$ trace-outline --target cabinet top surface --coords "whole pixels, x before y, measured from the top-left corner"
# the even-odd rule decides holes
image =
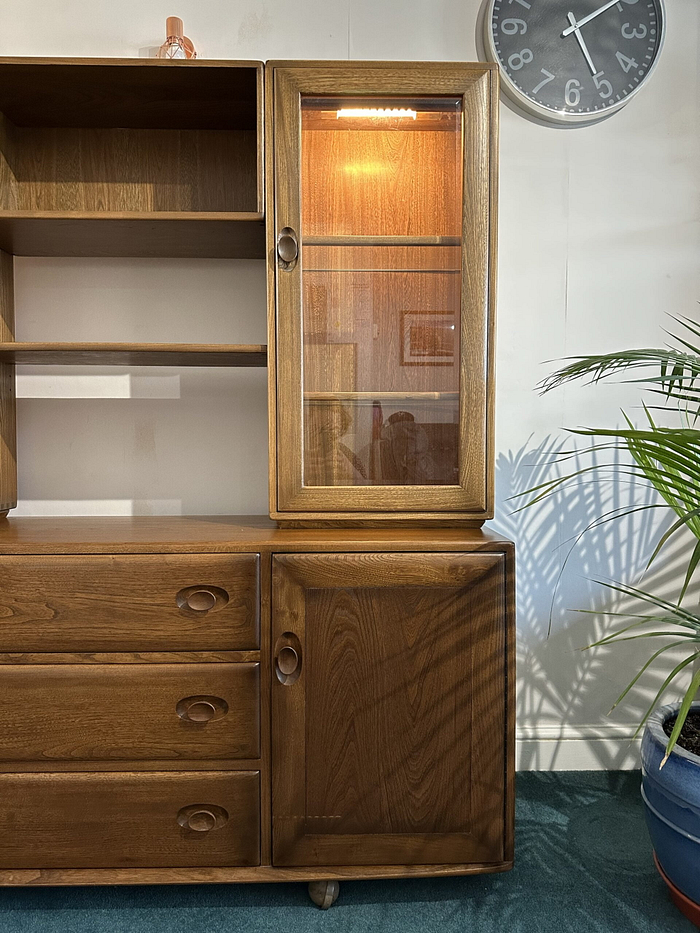
[[[488,550],[501,551],[511,547],[508,540],[488,530],[454,527],[426,528],[282,528],[264,516],[188,516],[166,517],[139,516],[135,517],[106,517],[16,518],[0,519],[0,554],[171,553],[245,551],[345,551],[388,550],[423,551],[436,550],[457,551]]]

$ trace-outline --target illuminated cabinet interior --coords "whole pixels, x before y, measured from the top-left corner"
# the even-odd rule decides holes
[[[383,101],[383,107],[343,108],[343,100],[304,98],[302,105],[302,243],[304,250],[304,473],[306,485],[369,485],[454,484],[458,479],[459,341],[462,156],[461,100],[455,98]]]

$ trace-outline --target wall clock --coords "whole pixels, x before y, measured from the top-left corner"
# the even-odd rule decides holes
[[[577,125],[597,122],[622,108],[649,78],[659,57],[664,36],[665,16],[663,0],[488,0],[484,20],[486,56],[499,65],[504,92],[525,112],[551,123]]]

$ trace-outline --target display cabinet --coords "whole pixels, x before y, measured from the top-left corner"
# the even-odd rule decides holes
[[[459,519],[478,523],[492,515],[492,382],[497,118],[496,73],[486,65],[417,65],[336,63],[273,63],[267,71],[268,113],[273,132],[268,154],[268,194],[273,207],[273,223],[268,226],[272,273],[273,340],[271,445],[278,452],[271,462],[271,513],[277,520]]]
[[[503,871],[512,866],[514,810],[514,553],[512,543],[478,527],[492,512],[493,338],[497,73],[493,65],[395,63],[274,63],[266,67],[266,103],[259,63],[0,59],[0,394],[0,885],[305,881],[316,904],[331,906],[341,879],[434,876]],[[15,364],[263,366],[270,358],[271,516],[16,518]],[[268,272],[270,353],[259,345],[15,342],[12,255],[259,257]],[[267,150],[267,253],[263,236],[262,149]]]

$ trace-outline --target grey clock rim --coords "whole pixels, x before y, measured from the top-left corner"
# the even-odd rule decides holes
[[[665,0],[657,0],[661,15],[661,26],[657,52],[649,69],[639,85],[632,90],[624,99],[599,112],[588,114],[570,114],[560,111],[556,111],[536,103],[525,94],[512,82],[497,53],[494,43],[491,25],[495,0],[487,0],[483,23],[484,51],[487,59],[498,66],[501,90],[515,105],[530,116],[554,125],[563,126],[582,126],[594,124],[605,120],[625,107],[630,100],[646,85],[656,69],[663,50],[666,33],[666,15]]]

